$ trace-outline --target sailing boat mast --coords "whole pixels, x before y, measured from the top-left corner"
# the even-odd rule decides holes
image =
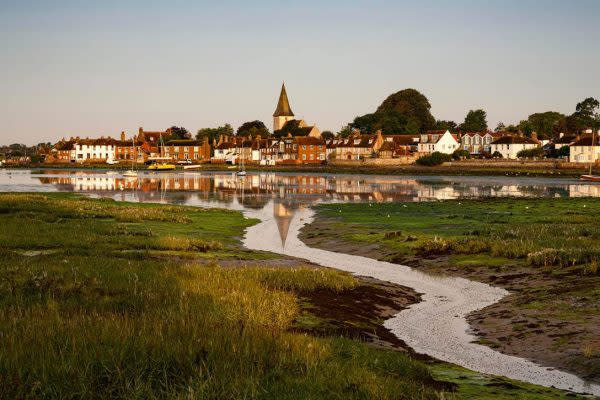
[[[592,129],[592,134],[591,157],[591,161],[589,169],[589,175],[592,175],[593,167],[596,161],[595,155],[596,157],[595,150],[595,145],[596,131],[595,133],[593,127]]]

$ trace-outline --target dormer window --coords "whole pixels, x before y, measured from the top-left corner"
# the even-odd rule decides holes
[[[360,143],[360,139],[355,139],[354,141],[354,145],[358,145]]]

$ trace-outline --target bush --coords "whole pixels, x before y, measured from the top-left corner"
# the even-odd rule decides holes
[[[541,148],[535,148],[531,149],[528,149],[522,150],[517,153],[517,157],[520,158],[543,158],[545,155],[545,151]]]
[[[425,166],[436,166],[452,160],[452,155],[438,152],[435,152],[428,155],[420,157],[416,162],[418,165]]]
[[[503,156],[500,152],[496,151],[494,151],[492,155],[493,158],[503,158]]]
[[[452,155],[453,159],[457,160],[462,159],[466,159],[470,158],[470,152],[466,150],[460,149],[456,149]]]

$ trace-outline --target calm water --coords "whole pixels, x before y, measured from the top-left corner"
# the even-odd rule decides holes
[[[272,214],[279,223],[282,247],[287,235],[287,229],[296,212],[300,208],[321,202],[398,202],[490,197],[600,197],[600,185],[571,179],[532,178],[526,177],[464,177],[349,175],[277,173],[250,173],[245,177],[238,177],[232,172],[152,172],[140,171],[137,178],[124,177],[121,172],[110,171],[62,170],[20,170],[1,169],[0,174],[0,191],[29,192],[75,192],[127,201],[168,203],[229,208],[239,210],[257,210],[272,207]]]

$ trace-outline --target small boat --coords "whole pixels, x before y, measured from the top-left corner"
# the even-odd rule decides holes
[[[581,175],[580,178],[580,180],[589,181],[600,182],[600,175]]]
[[[132,162],[131,163],[131,169],[123,173],[124,178],[125,177],[137,177],[137,171],[135,171],[135,159],[137,156],[137,151],[135,151],[136,147],[134,138],[132,138],[132,149],[134,149],[134,153],[131,157]]]
[[[241,169],[236,172],[237,176],[241,176],[242,177],[246,176],[245,164],[244,163],[244,159],[242,156],[241,161],[240,169],[241,167]]]
[[[166,161],[162,161],[160,162],[156,161],[154,162],[148,166],[147,170],[158,171],[169,171],[174,170],[176,169],[176,165],[168,162]],[[162,137],[162,135],[160,135],[159,139],[161,156],[160,159],[164,159],[166,158],[163,153],[163,149],[164,145]]]
[[[149,170],[158,171],[167,171],[174,170],[176,169],[176,165],[168,163],[154,163],[150,165],[149,165],[147,169]]]

